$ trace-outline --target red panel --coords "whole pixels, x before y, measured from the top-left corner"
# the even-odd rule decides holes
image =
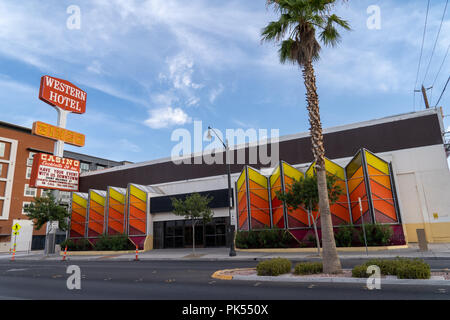
[[[251,210],[251,215],[252,221],[255,220],[256,220],[264,225],[268,227],[270,227],[270,216],[268,212],[269,211],[264,211],[252,205]],[[254,228],[253,223],[252,224],[252,228]]]

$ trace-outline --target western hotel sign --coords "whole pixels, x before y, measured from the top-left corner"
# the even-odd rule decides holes
[[[85,113],[86,107],[86,92],[80,89],[68,81],[52,77],[46,75],[41,78],[41,83],[39,95],[39,99],[51,105],[73,113],[81,114]]]

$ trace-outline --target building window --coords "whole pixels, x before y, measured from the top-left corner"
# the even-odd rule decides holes
[[[89,165],[90,164],[86,163],[81,162],[80,166],[80,170],[82,172],[80,173],[89,172]]]
[[[31,203],[32,202],[23,202],[22,213],[22,214],[26,215],[27,213],[25,212],[25,208],[29,206]]]
[[[48,189],[43,189],[41,192],[41,197],[46,197],[51,194],[52,190]]]
[[[4,157],[5,155],[5,148],[6,144],[2,142],[0,142],[0,157]]]
[[[97,165],[96,168],[96,170],[101,170],[105,169],[105,167],[100,165]]]
[[[26,179],[31,179],[31,173],[32,169],[31,167],[27,167],[26,170]],[[1,171],[0,174],[1,176]]]
[[[28,157],[27,160],[27,166],[32,166],[33,164],[33,158],[36,153],[34,152],[30,152]]]
[[[31,188],[30,189],[29,184],[25,184],[25,189],[24,196],[29,197],[36,197],[37,195],[37,188]]]

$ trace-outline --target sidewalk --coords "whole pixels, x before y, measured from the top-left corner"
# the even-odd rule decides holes
[[[144,261],[165,261],[169,260],[198,261],[255,261],[280,257],[287,258],[293,261],[312,259],[319,259],[317,252],[300,252],[285,252],[274,250],[270,252],[249,252],[238,250],[235,257],[229,257],[229,248],[197,248],[195,258],[192,254],[192,248],[184,248],[180,249],[159,249],[138,254],[139,260]],[[412,258],[445,259],[450,259],[450,243],[446,244],[430,244],[428,252],[420,252],[417,244],[410,244],[408,248],[392,250],[372,251],[367,256],[364,248],[359,252],[338,252],[341,259],[393,258],[400,256],[401,257]],[[67,260],[78,261],[128,261],[136,259],[134,253],[120,254],[108,255],[67,255]],[[16,254],[16,260],[61,260],[63,256],[44,256],[43,252],[20,253]],[[11,255],[5,253],[0,255],[0,261],[6,259],[10,259]]]

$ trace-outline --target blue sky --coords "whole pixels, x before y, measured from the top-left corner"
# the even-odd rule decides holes
[[[174,129],[183,128],[193,131],[193,121],[203,121],[204,130],[209,124],[223,131],[229,128],[279,129],[281,135],[308,131],[308,125],[303,83],[300,70],[293,65],[280,65],[277,56],[277,46],[260,42],[260,29],[275,17],[272,11],[267,9],[264,0],[219,1],[215,0],[86,0],[8,1],[0,1],[0,100],[1,120],[29,127],[37,120],[56,124],[56,111],[38,99],[40,77],[46,74],[71,81],[87,92],[87,112],[83,115],[69,115],[67,128],[86,134],[86,147],[80,148],[67,146],[66,149],[115,160],[144,161],[170,156],[175,143],[169,139]],[[343,32],[343,42],[335,49],[324,48],[316,68],[323,126],[330,127],[423,109],[422,97],[417,94],[414,107],[413,92],[419,58],[427,1],[393,1],[357,0],[337,7],[338,14],[350,22],[353,32]],[[432,0],[419,80],[423,80],[445,5],[445,0]],[[448,8],[425,85],[431,87],[450,42],[450,13]],[[369,5],[378,5],[381,9],[381,30],[371,30],[366,27]],[[69,30],[65,24],[70,15],[66,11],[70,5],[78,5],[81,11],[81,29]],[[449,74],[450,55],[435,83],[431,101],[435,104]],[[440,102],[446,114],[450,114],[450,88]],[[446,117],[446,127],[450,129],[450,121]]]

